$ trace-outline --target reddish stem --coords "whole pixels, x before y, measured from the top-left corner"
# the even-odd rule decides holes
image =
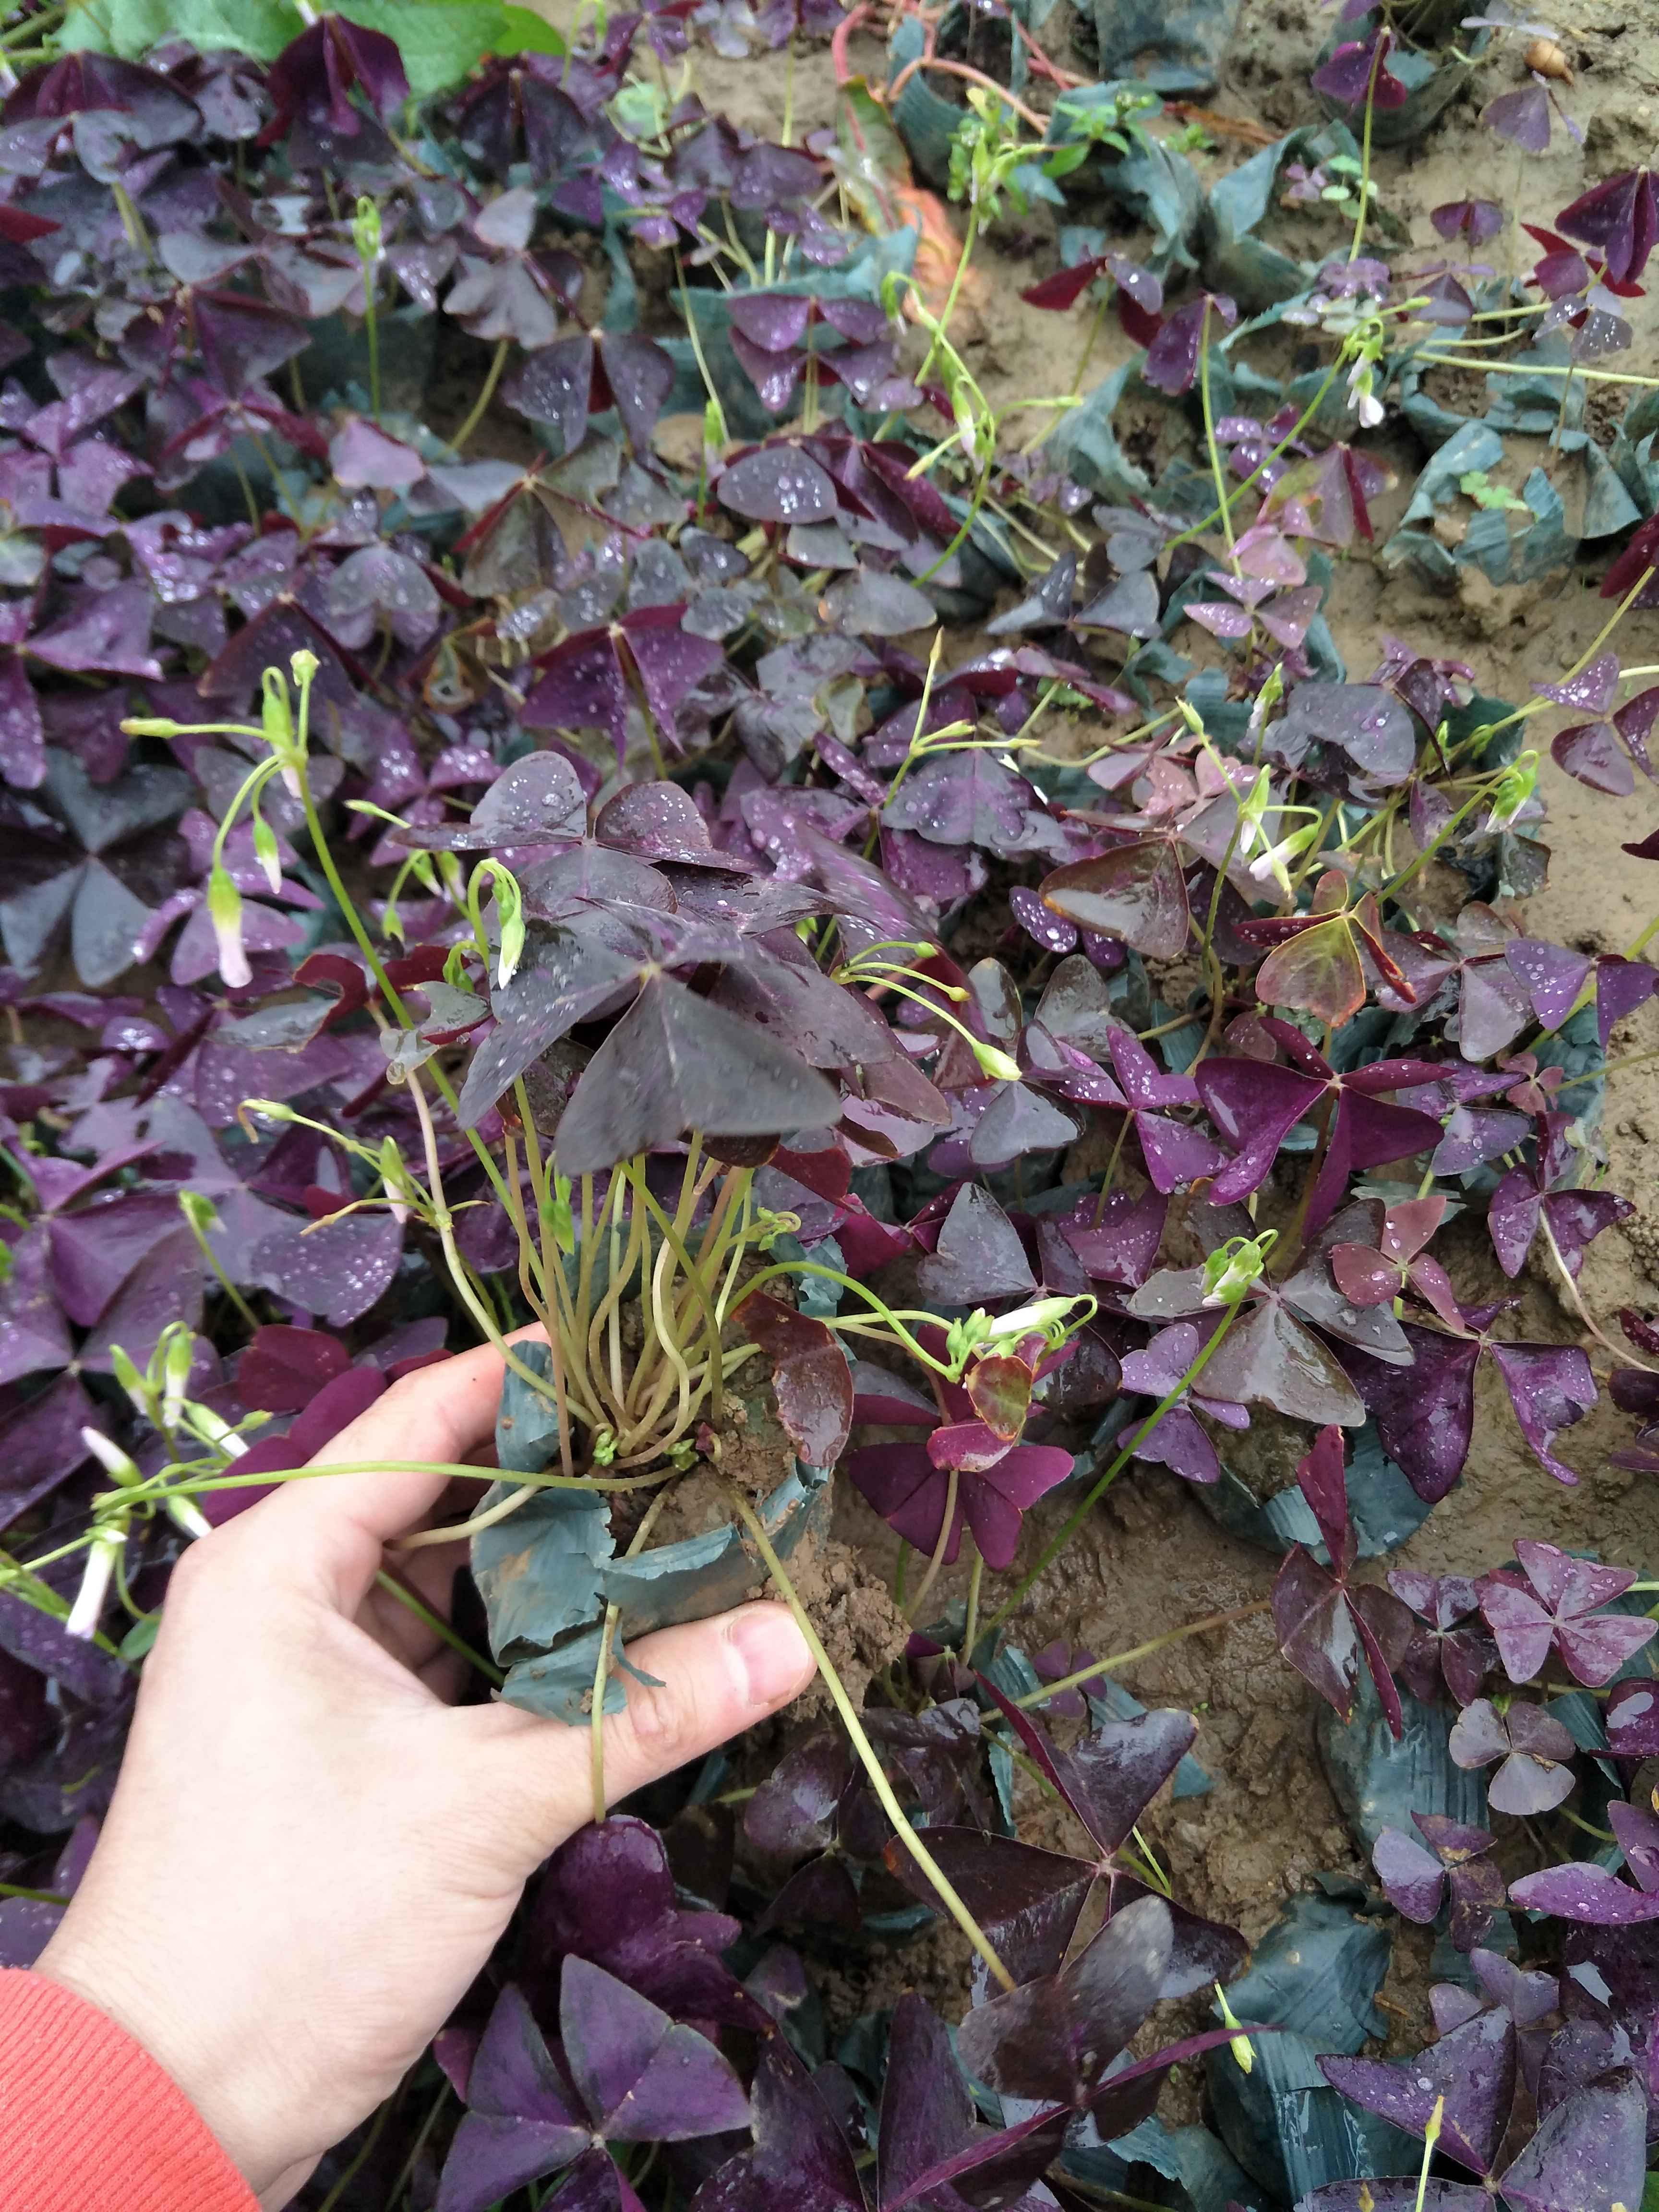
[[[1079,88],[1091,80],[1060,70],[1053,61],[1018,15],[1011,15],[1015,33],[1025,46],[1034,73],[1066,89]]]
[[[830,40],[830,51],[837,86],[844,87],[849,82],[851,74],[847,49],[854,31],[871,18],[872,8],[861,3],[853,8],[843,16]]]

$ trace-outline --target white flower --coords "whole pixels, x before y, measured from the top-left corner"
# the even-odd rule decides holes
[[[125,1544],[125,1525],[100,1528],[93,1535],[80,1588],[64,1626],[67,1635],[89,1641],[95,1634],[113,1577],[114,1566]]]
[[[208,909],[217,945],[219,970],[226,987],[232,989],[245,988],[252,981],[252,972],[242,936],[242,898],[234,883],[222,864],[216,863],[210,875],[207,896]]]

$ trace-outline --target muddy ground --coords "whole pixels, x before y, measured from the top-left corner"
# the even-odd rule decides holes
[[[1197,1753],[1215,1779],[1208,1796],[1153,1808],[1150,1832],[1182,1899],[1258,1937],[1289,1895],[1320,1870],[1364,1873],[1317,1761],[1313,1693],[1278,1659],[1268,1616],[1261,1613],[1129,1665],[1119,1677],[1145,1702],[1190,1707],[1201,1723]],[[1427,210],[1471,193],[1500,198],[1518,222],[1543,223],[1591,182],[1652,157],[1659,106],[1659,21],[1610,0],[1583,0],[1561,36],[1576,81],[1556,89],[1585,134],[1582,149],[1558,125],[1551,153],[1522,160],[1478,123],[1480,104],[1525,80],[1515,38],[1422,142],[1375,158],[1382,203],[1425,252],[1438,250]],[[1158,1469],[1132,1469],[1021,1611],[1024,1640],[1035,1648],[1057,1637],[1106,1655],[1136,1646],[1182,1624],[1266,1598],[1277,1561],[1218,1530],[1182,1482]],[[1483,1381],[1474,1449],[1462,1483],[1395,1560],[1474,1574],[1504,1561],[1517,1534],[1549,1540],[1653,1573],[1659,1571],[1659,1486],[1606,1464],[1630,1425],[1604,1401],[1557,1447],[1581,1479],[1569,1490],[1545,1473],[1522,1443],[1506,1402]],[[1597,594],[1605,556],[1530,586],[1493,588],[1476,576],[1459,597],[1430,593],[1358,548],[1340,563],[1328,617],[1352,678],[1367,677],[1388,632],[1473,665],[1482,691],[1516,702],[1572,664],[1609,611]],[[1588,791],[1545,760],[1550,884],[1516,915],[1531,931],[1589,952],[1623,951],[1659,906],[1659,872],[1619,850],[1659,825],[1659,794],[1646,784],[1627,801]],[[1043,211],[1000,225],[975,258],[987,289],[965,356],[994,405],[1064,389],[1080,345],[1081,323],[1029,308],[1018,292],[1058,264],[1051,218]],[[1635,1216],[1592,1246],[1581,1284],[1587,1305],[1615,1337],[1620,1305],[1659,1311],[1659,1206],[1649,1134],[1659,1135],[1659,1063],[1610,1076],[1605,1129],[1612,1186],[1634,1200]],[[1307,80],[1333,14],[1303,0],[1247,0],[1212,110],[1276,133],[1319,117]],[[769,136],[782,115],[783,57],[730,62],[696,51],[692,79],[709,109]],[[943,1937],[896,1952],[844,1986],[849,2011],[918,1982],[951,2011],[965,2000],[965,1953]],[[1402,1929],[1389,1990],[1396,2047],[1415,2047],[1426,2033],[1427,1931]],[[1524,1335],[1585,1343],[1599,1376],[1611,1361],[1548,1279],[1530,1273],[1522,1279]],[[817,46],[797,63],[793,103],[798,134],[834,124],[836,90],[830,55]],[[1374,508],[1379,544],[1395,524],[1425,455],[1404,431],[1383,451],[1399,481]],[[842,1483],[837,1534],[876,1559],[891,1559],[888,1534]],[[1659,615],[1630,617],[1618,639],[1626,663],[1659,663]],[[1252,143],[1216,131],[1213,152],[1194,157],[1207,182],[1249,155]],[[1659,1044],[1659,1014],[1650,1007],[1614,1035],[1613,1055]],[[1087,62],[1067,45],[1064,0],[1042,33],[1055,60],[1081,73]],[[884,49],[861,33],[848,43],[852,70],[879,79]],[[1124,356],[1115,331],[1095,349],[1085,389]],[[1655,358],[1650,321],[1618,365],[1647,372]],[[1045,1540],[1066,1508],[1032,1516],[1029,1546]],[[1334,219],[1303,252],[1328,252],[1343,241]],[[946,658],[968,659],[981,641],[957,632]],[[1623,394],[1602,386],[1594,405],[1618,410]],[[1179,436],[1167,410],[1147,435]],[[1501,268],[1513,228],[1488,249]]]

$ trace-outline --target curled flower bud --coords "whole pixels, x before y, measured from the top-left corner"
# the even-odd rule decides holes
[[[998,1047],[978,1040],[970,1040],[976,1061],[988,1079],[995,1080],[1018,1081],[1023,1079],[1022,1072],[1017,1060]]]
[[[1254,1240],[1242,1237],[1231,1239],[1210,1254],[1203,1267],[1203,1304],[1206,1307],[1238,1305],[1263,1272],[1268,1256],[1277,1240],[1277,1231],[1268,1229]]]
[[[372,264],[380,258],[382,244],[382,228],[380,212],[376,203],[366,195],[357,199],[351,225],[353,242],[360,258],[366,264]]]

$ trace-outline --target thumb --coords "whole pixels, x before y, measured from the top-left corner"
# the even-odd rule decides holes
[[[705,1753],[786,1705],[805,1690],[816,1673],[815,1662],[794,1619],[782,1604],[762,1601],[711,1619],[658,1632],[629,1648],[629,1662],[659,1682],[655,1688],[623,1674],[628,1707],[603,1722],[606,1802],[617,1802]],[[489,1731],[472,1781],[497,1809],[496,1841],[519,1862],[512,1871],[521,1880],[592,1816],[590,1729],[542,1719],[502,1703],[465,1715]]]

